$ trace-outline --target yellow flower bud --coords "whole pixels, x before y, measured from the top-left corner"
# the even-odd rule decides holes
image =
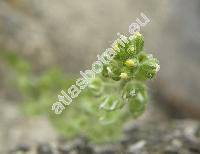
[[[121,73],[120,76],[122,79],[127,79],[128,77],[127,73]]]
[[[131,67],[135,66],[135,62],[131,59],[127,59],[129,60],[126,60],[125,65],[129,67]]]

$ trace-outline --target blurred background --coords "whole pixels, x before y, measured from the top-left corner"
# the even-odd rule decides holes
[[[120,0],[101,1],[87,0],[81,1],[59,0],[0,0],[0,53],[6,53],[7,56],[0,60],[0,153],[4,153],[24,151],[28,153],[33,149],[39,153],[47,153],[51,154],[51,149],[56,148],[58,143],[65,142],[60,151],[64,153],[70,153],[69,146],[66,142],[55,129],[46,117],[42,115],[36,117],[26,116],[21,112],[23,97],[16,85],[15,81],[21,85],[24,96],[35,96],[35,93],[23,87],[27,82],[24,76],[31,66],[31,74],[36,77],[43,74],[43,83],[48,85],[48,82],[54,82],[54,87],[64,84],[58,81],[64,78],[62,74],[68,75],[77,74],[82,70],[90,69],[92,63],[96,60],[96,56],[107,49],[116,37],[118,32],[128,36],[128,28],[130,24],[140,17],[141,12],[151,19],[150,23],[143,27],[141,31],[145,38],[145,51],[154,54],[160,61],[161,68],[156,79],[149,83],[149,87],[150,97],[148,109],[142,117],[124,127],[125,134],[132,132],[132,139],[121,139],[120,142],[98,146],[90,145],[86,145],[85,140],[78,137],[74,144],[78,145],[85,144],[80,147],[87,150],[78,152],[77,148],[71,152],[78,153],[113,153],[134,153],[138,154],[155,153],[162,153],[161,148],[166,153],[175,152],[183,154],[200,153],[198,136],[200,128],[199,124],[200,114],[200,104],[199,100],[200,88],[200,17],[200,0],[169,0],[165,1],[155,0],[145,0],[141,1],[131,0],[120,1]],[[16,70],[23,75],[16,75],[8,68],[6,60]],[[30,64],[16,62],[16,57],[24,59]],[[160,140],[166,137],[164,135],[168,134],[169,140]],[[56,98],[57,93],[48,94]],[[153,142],[158,145],[156,147],[152,146]],[[35,89],[36,93],[41,90]],[[28,112],[33,110],[27,108]],[[52,99],[47,100],[49,101],[53,103]],[[129,150],[124,152],[124,148]],[[43,88],[42,92],[47,89]],[[34,85],[34,78],[32,81]]]

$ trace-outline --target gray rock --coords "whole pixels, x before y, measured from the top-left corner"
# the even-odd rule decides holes
[[[134,2],[130,0],[126,2],[116,1],[113,0],[105,2],[87,0],[83,3],[81,0],[75,1],[66,0],[60,1],[43,1],[37,0],[33,1],[29,0],[18,0],[20,1],[12,0],[3,0],[0,4],[0,30],[1,34],[0,39],[0,46],[17,52],[23,53],[27,58],[33,62],[36,68],[43,66],[53,66],[58,63],[65,70],[74,72],[78,72],[82,69],[89,67],[96,58],[96,55],[103,52],[110,45],[112,40],[116,37],[118,32],[128,33],[128,27],[140,14],[137,8],[139,7],[146,12],[152,15],[155,15],[155,8],[159,8],[160,2],[159,0],[154,0],[142,2]],[[124,13],[119,14],[119,10]]]
[[[200,51],[199,53],[200,47],[200,30],[198,25],[200,24],[199,16],[200,8],[200,1],[193,0],[189,1],[185,0],[176,0],[178,1],[169,0],[167,5],[168,10],[166,10],[167,15],[163,22],[162,31],[160,34],[156,34],[157,41],[156,42],[157,49],[155,49],[160,60],[161,67],[157,81],[158,90],[158,94],[162,98],[158,100],[161,102],[165,102],[169,105],[172,112],[170,114],[174,116],[183,116],[200,118],[200,105],[199,101],[200,83],[200,74],[199,70],[200,64]]]
[[[53,152],[52,148],[49,144],[46,143],[38,145],[37,150],[37,154],[53,154]]]
[[[71,148],[73,147],[68,144],[64,144],[66,145],[59,145],[58,148],[58,152],[61,154],[69,154],[70,152],[70,150],[71,152],[73,148]]]
[[[175,149],[171,147],[167,147],[164,151],[164,154],[179,154],[179,152]]]
[[[28,152],[30,149],[30,145],[26,144],[19,144],[17,148],[17,151]]]
[[[26,153],[30,151],[30,145],[21,143],[22,144],[18,144],[17,147],[12,150],[11,149],[9,153],[11,154],[20,153]]]
[[[119,146],[113,145],[105,145],[101,146],[96,146],[95,149],[95,153],[98,154],[115,154],[120,153],[119,150]]]
[[[194,144],[189,144],[188,147],[189,151],[193,153],[200,153],[200,143],[196,144],[192,143]]]
[[[73,150],[77,152],[79,154],[79,153],[82,154],[93,154],[94,152],[93,148],[92,147],[88,142],[88,139],[84,137],[81,137],[77,138],[74,140],[70,142],[67,142],[68,146],[66,144],[65,148],[66,148],[65,150],[69,149],[67,150],[70,151],[70,150],[73,151]]]
[[[140,140],[142,141],[138,141],[138,142],[134,144],[129,146],[128,150],[128,154],[144,154],[144,150],[146,143],[146,141],[144,140]]]

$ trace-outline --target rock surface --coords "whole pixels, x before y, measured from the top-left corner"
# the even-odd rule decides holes
[[[75,141],[70,141],[62,143],[57,142],[56,146],[47,146],[42,144],[37,146],[37,154],[46,154],[47,150],[54,154],[60,153],[61,154],[75,154],[73,153],[80,154],[120,154],[118,153],[127,154],[156,154],[154,153],[163,154],[200,154],[200,124],[199,122],[187,119],[183,120],[178,120],[162,121],[164,122],[159,121],[144,123],[139,127],[139,131],[130,133],[125,135],[130,136],[125,140],[127,140],[126,144],[117,143],[113,144],[99,145],[93,145],[85,144],[83,139],[78,138],[79,142],[78,146],[74,146],[71,148],[68,147]],[[31,154],[33,150],[31,150],[26,153]],[[61,144],[65,150],[60,148]],[[19,149],[20,145],[16,148]],[[23,151],[22,149],[17,151]]]
[[[157,82],[158,91],[158,95],[169,104],[174,111],[172,113],[182,112],[184,115],[192,117],[200,118],[200,103],[199,99],[200,89],[200,73],[199,69],[200,65],[200,37],[199,28],[200,22],[199,18],[200,8],[200,1],[196,1],[194,0],[190,1],[184,0],[183,1],[177,0],[179,1],[174,1],[169,4],[167,12],[167,16],[163,24],[162,32],[158,35],[164,36],[158,40],[157,49],[154,51],[159,51],[158,54],[161,64],[161,68],[159,74],[159,82]]]
[[[29,154],[69,154],[157,154],[170,154],[174,153],[181,154],[196,154],[200,153],[200,122],[190,119],[173,119],[165,114],[158,108],[152,104],[148,109],[143,116],[136,120],[131,121],[124,126],[124,137],[115,143],[109,143],[101,145],[97,145],[92,143],[82,136],[72,140],[61,139],[56,132],[45,118],[31,118],[22,116],[18,111],[18,107],[11,103],[4,100],[0,100],[2,106],[0,110],[1,115],[0,120],[0,154],[16,154],[20,153]]]

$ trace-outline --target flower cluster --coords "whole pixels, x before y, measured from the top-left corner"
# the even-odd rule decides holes
[[[117,81],[125,79],[136,80],[145,80],[153,78],[156,74],[158,72],[159,68],[158,60],[151,55],[143,51],[144,41],[144,37],[138,32],[134,34],[136,35],[131,36],[128,38],[124,37],[126,36],[122,36],[120,37],[124,40],[123,44],[118,42],[115,43],[115,47],[114,48],[116,52],[118,52],[113,61],[109,63],[110,64],[104,66],[103,75],[104,77],[108,77],[113,79]]]

